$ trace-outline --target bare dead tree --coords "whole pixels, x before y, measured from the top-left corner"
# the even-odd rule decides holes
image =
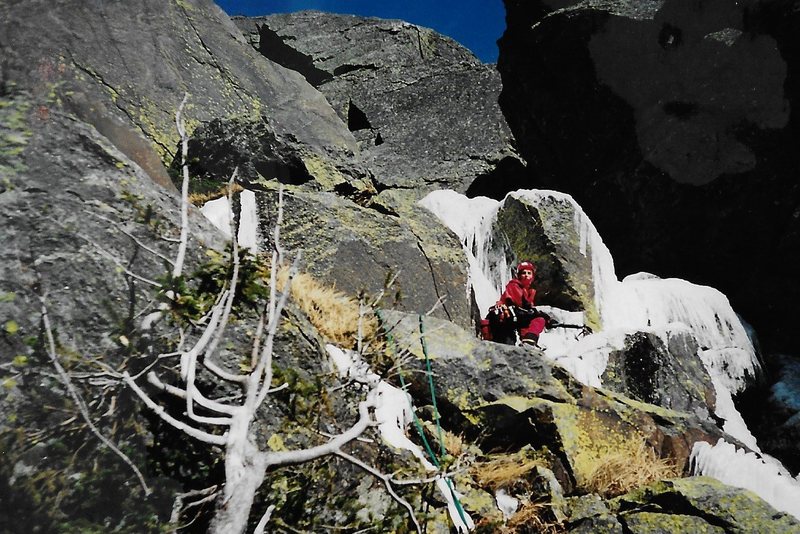
[[[407,510],[417,531],[422,530],[411,506],[394,491],[391,484],[399,482],[342,450],[345,445],[357,439],[369,428],[378,424],[374,411],[377,401],[377,391],[373,388],[358,405],[358,420],[340,434],[328,435],[325,443],[303,449],[284,451],[263,450],[256,437],[255,427],[261,410],[270,395],[285,388],[288,384],[274,384],[273,363],[276,336],[290,292],[289,287],[298,270],[301,254],[296,254],[282,288],[278,287],[278,271],[288,263],[279,239],[283,215],[283,188],[278,193],[276,224],[273,230],[269,296],[261,309],[250,351],[250,364],[246,372],[231,372],[215,360],[216,350],[223,338],[230,319],[240,275],[240,257],[234,222],[231,218],[232,254],[232,269],[209,312],[201,319],[177,331],[177,348],[171,352],[151,355],[152,361],[135,376],[126,370],[121,372],[102,362],[96,362],[102,369],[103,380],[116,380],[122,382],[165,423],[194,439],[224,449],[225,480],[220,492],[216,486],[200,490],[193,490],[176,496],[170,522],[177,530],[181,514],[188,509],[216,499],[216,511],[210,526],[211,533],[239,533],[245,531],[256,494],[269,468],[307,462],[331,454],[348,461],[374,476],[385,485],[391,497]],[[176,125],[181,137],[182,149],[181,228],[175,260],[168,260],[173,278],[182,276],[189,239],[188,199],[189,177],[187,160],[188,138],[182,116],[187,97],[183,98],[176,114]],[[220,398],[209,398],[197,386],[199,373],[209,373],[217,383],[235,387],[241,394]],[[180,381],[176,386],[164,379],[159,362],[179,357]],[[152,393],[165,393],[183,401],[183,414],[172,413],[156,401]],[[132,468],[144,488],[149,491],[140,470],[92,426],[85,409],[82,414],[100,440],[113,450]],[[180,296],[166,286],[155,283],[134,273],[109,257],[117,265],[125,268],[125,274],[143,282],[155,285],[166,301],[175,300]],[[141,330],[149,330],[165,316],[170,307],[167,302],[141,320]],[[51,359],[55,357],[55,344],[43,298],[42,311],[48,335]],[[254,531],[263,534],[275,508],[269,504]],[[72,394],[69,376],[54,359],[54,364]],[[234,171],[228,187],[229,207],[236,175]]]

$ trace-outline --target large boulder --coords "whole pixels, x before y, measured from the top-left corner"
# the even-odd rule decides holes
[[[327,157],[298,148],[296,140],[292,137],[279,136],[275,132],[275,121],[265,116],[251,118],[215,119],[196,127],[188,142],[189,166],[191,181],[191,190],[196,193],[214,196],[220,194],[228,179],[236,170],[238,183],[246,187],[264,187],[270,180],[286,184],[307,184],[311,189],[335,192],[362,202],[369,200],[376,192],[370,179],[371,175],[364,167],[351,161]],[[174,173],[178,174],[182,159],[177,157],[170,166]]]
[[[602,324],[597,304],[601,295],[596,295],[596,287],[603,284],[602,274],[610,275],[613,279],[614,273],[602,273],[602,268],[610,266],[613,270],[613,264],[602,265],[604,260],[610,259],[591,222],[577,203],[569,196],[547,191],[528,191],[509,194],[501,204],[492,227],[492,254],[505,256],[508,265],[515,265],[524,259],[532,260],[537,266],[536,282],[537,302],[571,311],[584,311],[586,324],[597,330]]]
[[[411,312],[426,313],[432,310],[434,315],[468,328],[472,325],[472,304],[462,250],[456,238],[439,225],[426,229],[420,228],[430,215],[419,207],[407,206],[410,217],[404,218],[361,206],[334,193],[309,191],[306,187],[288,188],[284,196],[284,220],[281,230],[281,242],[288,251],[304,251],[303,269],[353,297],[363,296],[365,304],[384,294],[379,305]],[[273,187],[257,193],[261,233],[267,241],[271,243],[271,228],[275,225],[277,193]],[[264,247],[267,251],[271,245],[265,243]]]
[[[715,413],[716,397],[712,380],[698,353],[699,347],[696,339],[688,329],[682,328],[665,329],[660,335],[654,332],[638,332],[625,335],[623,347],[618,350],[611,350],[606,368],[601,375],[603,386],[637,400],[675,410],[693,413],[704,419]]]
[[[800,532],[800,522],[788,514],[779,512],[751,492],[743,489],[727,486],[713,479],[705,477],[692,477],[683,479],[666,480],[615,499],[611,506],[629,532],[640,534],[681,531],[702,532],[767,532],[771,533]]]
[[[768,348],[792,343],[792,314],[800,289],[792,270],[800,244],[798,172],[797,81],[797,34],[800,16],[790,3],[683,2],[676,0],[643,3],[632,1],[592,2],[507,0],[507,29],[501,41],[498,67],[504,81],[500,102],[529,169],[529,184],[569,192],[583,205],[609,244],[620,271],[667,273],[720,288],[759,331]]]
[[[375,174],[378,188],[411,187],[427,190],[444,186],[464,192],[477,180],[475,188],[485,181],[494,183],[502,179],[510,188],[521,173],[521,165],[515,154],[508,128],[497,104],[500,87],[499,76],[493,65],[482,64],[467,50],[450,39],[431,30],[400,21],[309,12],[234,19],[252,44],[267,58],[301,73],[325,95],[359,141],[366,161]]]

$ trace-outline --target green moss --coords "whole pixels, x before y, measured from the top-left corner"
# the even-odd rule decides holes
[[[12,98],[0,98],[0,174],[3,178],[3,184],[2,189],[9,190],[14,189],[13,178],[26,169],[22,157],[24,152],[33,133],[29,125],[29,119],[32,105],[22,97]]]
[[[622,394],[608,390],[601,389],[602,394],[632,409],[628,413],[644,413],[657,416],[663,419],[666,419],[674,423],[685,420],[688,414],[659,406],[646,403],[630,398]],[[620,415],[625,416],[627,412],[619,411]]]

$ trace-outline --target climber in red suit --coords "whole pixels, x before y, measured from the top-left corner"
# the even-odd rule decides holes
[[[547,315],[540,312],[534,313],[521,313],[521,310],[534,312],[534,300],[536,291],[532,286],[536,271],[535,265],[528,261],[523,261],[517,267],[517,276],[509,281],[503,293],[495,306],[496,313],[502,316],[505,323],[514,315],[516,319],[516,327],[519,331],[522,342],[535,345],[541,333],[547,324]]]

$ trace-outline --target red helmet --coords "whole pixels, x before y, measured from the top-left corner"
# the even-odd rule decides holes
[[[530,270],[535,276],[536,272],[536,266],[531,262],[526,260],[519,263],[516,268],[516,272],[519,273],[523,270]]]

